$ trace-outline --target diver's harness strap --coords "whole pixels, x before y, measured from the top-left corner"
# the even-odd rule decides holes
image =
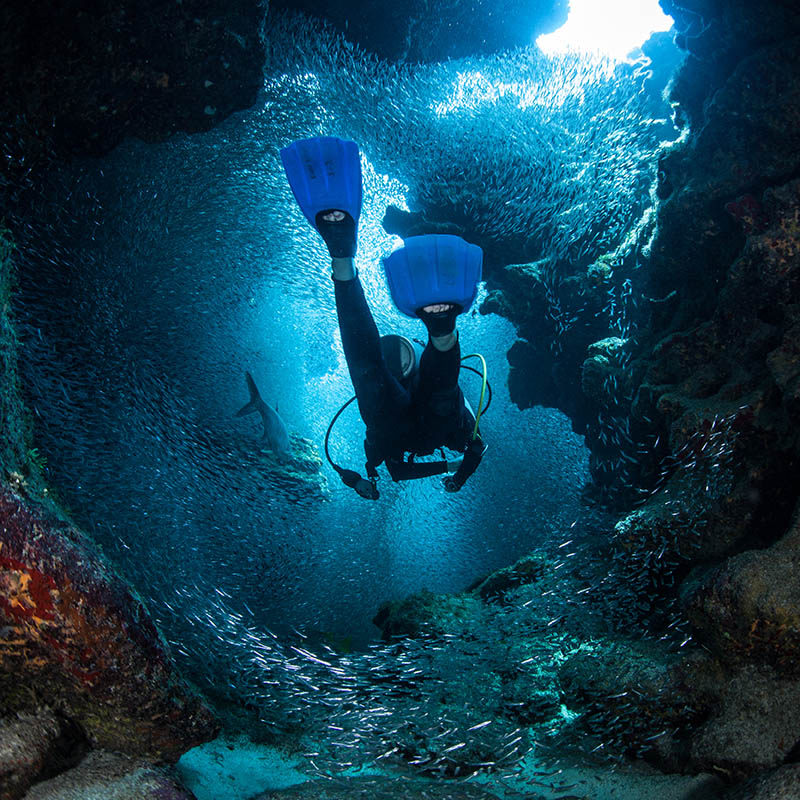
[[[369,430],[364,442],[364,448],[367,460],[366,465],[367,476],[378,478],[377,467],[384,462],[390,475],[394,482],[409,480],[443,474],[448,471],[448,463],[444,460],[432,462],[415,462],[416,454],[411,453],[405,461],[402,454],[385,456],[374,442],[369,439]]]
[[[451,472],[451,464],[446,460],[427,462],[415,462],[416,454],[410,453],[406,459],[389,457],[384,461],[393,482],[430,477]],[[475,435],[469,442],[454,474],[447,476],[444,481],[445,489],[450,492],[457,492],[477,469],[487,448],[479,435]],[[373,455],[374,448],[366,438],[364,443],[367,456],[366,468],[368,476],[377,480],[377,465],[382,462]]]
[[[413,453],[408,456],[407,460],[390,458],[385,461],[387,469],[393,481],[397,482],[405,480],[410,480],[438,475],[448,472],[448,462],[444,460],[429,462],[417,462],[414,460],[415,456]]]

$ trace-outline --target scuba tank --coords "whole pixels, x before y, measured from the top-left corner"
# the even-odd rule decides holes
[[[418,372],[420,360],[425,346],[420,342],[397,334],[381,335],[380,344],[383,358],[390,372],[404,387],[408,388],[412,383]]]

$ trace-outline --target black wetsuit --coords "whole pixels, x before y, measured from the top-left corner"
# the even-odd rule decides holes
[[[465,453],[462,464],[446,485],[456,491],[476,469],[485,449],[480,437],[473,437],[475,422],[458,385],[461,358],[459,344],[442,353],[428,341],[420,360],[417,379],[407,389],[392,374],[384,361],[380,344],[380,336],[366,301],[360,281],[357,277],[346,281],[334,280],[337,311],[344,351],[361,415],[367,427],[365,446],[368,472],[373,478],[377,466],[385,462],[392,478],[396,481],[441,474],[447,471],[446,462],[414,462],[413,457],[429,455],[442,446]],[[406,453],[412,454],[407,461],[404,457]]]

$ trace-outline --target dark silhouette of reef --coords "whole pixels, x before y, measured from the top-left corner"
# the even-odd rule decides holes
[[[0,93],[0,122],[6,155],[0,173],[18,180],[49,156],[104,155],[129,135],[153,142],[165,139],[177,131],[195,132],[208,130],[235,111],[252,105],[262,85],[264,7],[255,0],[223,4],[208,0],[125,2],[78,0],[32,4],[19,0],[8,0],[0,10],[0,71],[4,76]]]
[[[149,762],[174,762],[185,750],[215,737],[219,727],[214,715],[177,672],[170,651],[140,601],[80,531],[65,520],[41,478],[43,459],[31,445],[30,418],[21,405],[14,332],[8,303],[14,286],[12,237],[4,228],[0,233],[0,547],[0,783],[0,798],[20,798],[32,784],[80,764],[51,789],[80,797],[102,777],[111,793],[115,780],[140,796],[180,798],[188,796],[168,774],[150,767]],[[133,3],[80,1],[64,3],[5,2],[0,10],[0,126],[4,156],[0,168],[1,217],[22,201],[27,180],[54,159],[107,153],[128,135],[156,142],[178,131],[206,131],[236,110],[250,107],[262,85],[264,7],[259,2],[221,3],[198,1]]]
[[[520,408],[540,404],[562,409],[590,447],[592,477],[585,498],[617,515],[612,538],[599,541],[576,532],[572,549],[604,565],[618,588],[576,556],[573,569],[543,577],[544,594],[528,595],[513,586],[498,596],[512,608],[520,602],[569,634],[598,637],[595,652],[569,658],[555,678],[533,682],[582,714],[578,729],[601,749],[642,757],[671,772],[711,772],[740,785],[732,797],[793,797],[798,795],[800,591],[800,417],[800,161],[798,117],[800,106],[800,21],[792,2],[663,2],[676,21],[676,42],[688,54],[668,87],[681,137],[661,150],[652,209],[618,250],[587,265],[577,264],[560,281],[556,312],[551,287],[553,265],[546,260],[509,265],[490,273],[492,291],[482,310],[504,314],[516,324],[521,338],[510,351],[510,392]],[[425,593],[383,607],[376,620],[387,638],[447,634],[467,626],[466,640],[485,635],[487,609],[499,601],[473,592],[451,598]],[[611,289],[629,281],[634,325],[625,337],[604,329],[601,313]],[[509,683],[492,709],[501,718],[519,699]],[[561,599],[571,611],[541,601],[565,583],[570,586]],[[412,229],[436,211],[422,208],[404,223]],[[605,587],[607,594],[596,617],[590,599]],[[546,647],[542,632],[529,631],[520,638]],[[637,288],[635,271],[643,267],[648,281]],[[464,689],[454,677],[453,696]],[[500,572],[488,584],[503,585]],[[508,658],[509,669],[523,658]]]
[[[501,290],[490,296],[485,309],[505,314],[517,324],[522,340],[510,351],[512,396],[522,408],[540,403],[564,409],[591,449],[592,480],[586,498],[618,513],[612,545],[614,564],[632,587],[651,635],[668,641],[678,628],[686,634],[681,659],[648,644],[646,662],[630,655],[642,645],[620,642],[571,664],[561,677],[563,695],[584,711],[587,731],[622,729],[619,751],[636,751],[650,739],[648,758],[672,770],[713,771],[734,782],[773,768],[786,777],[762,778],[741,796],[788,797],[798,793],[796,759],[800,740],[798,653],[800,630],[799,468],[800,309],[800,128],[800,23],[793,2],[663,2],[664,9],[676,18],[677,42],[688,54],[668,89],[683,135],[660,155],[653,214],[644,218],[634,240],[562,281],[562,307],[578,314],[556,350],[548,346],[546,262],[510,266],[494,277]],[[644,265],[649,279],[636,299],[638,324],[628,337],[611,336],[594,322],[606,286],[634,274],[635,264]],[[405,630],[411,623],[393,615],[390,629]],[[629,678],[621,677],[621,664],[637,664]],[[658,608],[675,610],[673,619],[660,616]],[[783,795],[762,787],[781,784]]]

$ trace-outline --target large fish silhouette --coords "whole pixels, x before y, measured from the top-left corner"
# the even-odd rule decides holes
[[[259,413],[262,418],[264,427],[263,438],[271,450],[275,453],[282,456],[288,455],[290,445],[288,431],[284,422],[275,410],[265,403],[250,373],[245,371],[246,382],[250,395],[250,401],[234,415],[238,417],[253,413]]]

